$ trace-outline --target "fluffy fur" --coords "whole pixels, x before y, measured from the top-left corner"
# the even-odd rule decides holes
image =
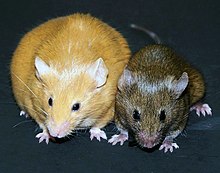
[[[129,59],[130,55],[130,51],[127,43],[120,33],[108,25],[90,15],[78,14],[53,19],[48,21],[35,28],[23,37],[14,53],[11,63],[11,75],[13,91],[18,105],[38,123],[44,132],[48,130],[48,126],[51,129],[64,124],[67,128],[62,136],[66,136],[76,129],[94,127],[103,128],[113,117],[113,112],[117,83],[118,79]],[[80,103],[80,109],[77,111],[72,111],[72,106],[76,103]],[[100,65],[98,73],[95,69],[96,63],[99,59],[103,61]],[[48,105],[49,98],[53,98],[53,106]],[[103,78],[102,84],[98,85]],[[107,74],[102,76],[103,72]]]

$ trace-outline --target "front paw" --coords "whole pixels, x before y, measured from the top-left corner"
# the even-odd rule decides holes
[[[171,142],[173,141],[166,140],[165,141],[164,140],[162,144],[159,149],[159,150],[163,150],[164,148],[164,153],[167,153],[165,152],[170,151],[172,153],[173,152],[173,148],[177,149],[178,148],[180,147],[175,143]]]
[[[206,116],[206,113],[208,115],[212,115],[211,109],[208,104],[196,103],[198,104],[196,104],[190,108],[190,111],[195,110],[197,115],[198,115],[199,117],[201,112],[203,116]]]
[[[110,143],[112,143],[112,145],[116,145],[119,141],[121,146],[122,144],[123,146],[123,144],[127,139],[128,141],[128,134],[120,134],[118,135],[114,135],[111,137],[112,138],[107,141]]]
[[[39,138],[39,143],[40,143],[45,140],[45,141],[48,145],[50,137],[49,133],[45,130],[43,132],[36,135],[36,138]]]
[[[90,139],[93,140],[94,136],[99,142],[101,139],[102,138],[106,140],[107,140],[107,137],[105,132],[99,128],[95,127],[94,127],[90,129]]]
[[[25,111],[21,110],[19,115],[21,116],[25,116],[25,118],[28,118],[29,116]]]

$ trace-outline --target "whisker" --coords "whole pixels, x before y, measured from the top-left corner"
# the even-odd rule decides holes
[[[22,89],[17,87],[13,87],[25,93],[28,93],[28,91]],[[37,98],[39,101],[41,99],[42,101],[42,98]]]
[[[47,112],[46,112],[41,108],[40,107],[35,105],[37,107],[43,112],[47,115],[48,115]],[[27,93],[28,92],[24,90],[17,87],[16,88],[22,91]],[[38,100],[39,100],[39,99],[38,98]],[[23,106],[24,106],[24,105],[23,104]]]
[[[30,108],[30,107],[23,104],[20,105],[23,106],[35,112],[36,113],[41,115],[43,116],[45,116],[36,110],[32,108]],[[46,112],[41,110],[44,114],[45,112],[47,116],[48,114]]]
[[[48,116],[48,113],[38,106],[36,104],[35,106],[41,110],[44,114]]]
[[[23,121],[18,123],[13,126],[12,128],[14,128],[24,123],[31,122],[34,120],[25,120]]]
[[[70,139],[70,136],[68,135],[67,134],[66,138]]]
[[[16,87],[13,87],[25,93],[28,93],[28,91],[26,91],[20,88]]]
[[[24,81],[15,74],[12,72],[13,75],[22,83],[23,83],[26,88],[38,99],[38,98],[34,92],[24,83]]]

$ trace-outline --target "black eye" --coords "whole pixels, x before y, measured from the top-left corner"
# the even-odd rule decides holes
[[[72,107],[72,111],[78,111],[80,107],[80,104],[79,103],[75,103]]]
[[[163,109],[160,113],[160,121],[164,121],[166,117],[165,109],[164,111]]]
[[[52,108],[53,104],[53,99],[50,97],[48,101],[49,106],[51,106]]]
[[[140,120],[140,115],[139,111],[135,109],[133,112],[133,118],[136,120]]]

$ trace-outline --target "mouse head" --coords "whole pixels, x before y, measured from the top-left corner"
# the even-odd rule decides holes
[[[185,107],[180,104],[183,93],[186,88],[188,84],[188,76],[185,71],[177,80],[170,76],[163,80],[154,82],[149,82],[148,77],[141,76],[131,72],[126,68],[124,72],[119,81],[118,85],[119,91],[116,97],[116,115],[118,115],[120,121],[125,128],[129,129],[134,136],[139,145],[143,147],[151,148],[160,143],[161,141],[172,129],[173,124],[177,123],[178,119],[183,118]]]
[[[73,64],[68,67],[70,68],[63,67],[58,64],[48,63],[44,62],[40,57],[36,57],[35,62],[36,71],[37,85],[39,89],[42,94],[42,104],[38,107],[42,107],[43,111],[46,115],[46,120],[45,124],[51,136],[60,138],[69,135],[73,131],[78,128],[83,128],[88,127],[94,124],[97,118],[96,116],[102,114],[99,112],[102,108],[101,100],[96,98],[99,98],[100,92],[104,87],[107,81],[108,70],[102,58],[97,59],[96,61],[89,65],[81,65]]]

